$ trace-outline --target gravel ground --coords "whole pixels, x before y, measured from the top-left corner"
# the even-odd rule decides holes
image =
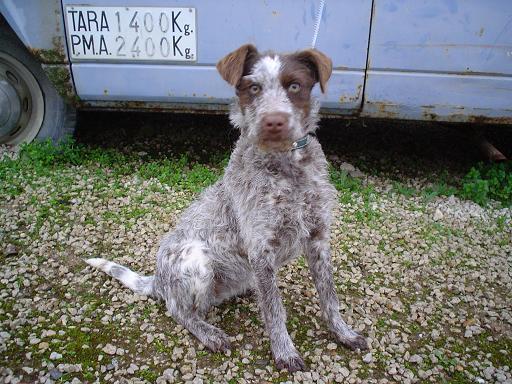
[[[238,298],[212,310],[208,320],[232,335],[233,350],[225,354],[211,354],[168,316],[162,303],[130,292],[108,277],[85,266],[82,258],[105,257],[151,275],[160,237],[174,226],[180,214],[198,194],[194,184],[178,189],[155,178],[141,178],[139,172],[120,174],[97,162],[61,167],[22,183],[21,192],[0,202],[0,364],[0,382],[113,382],[265,383],[269,382],[362,383],[512,383],[512,210],[493,203],[485,208],[453,196],[437,196],[425,192],[440,178],[456,180],[476,159],[474,149],[459,130],[436,125],[424,127],[413,124],[327,120],[320,138],[332,163],[357,178],[358,182],[341,192],[332,229],[333,264],[342,313],[347,322],[370,339],[370,351],[358,354],[335,344],[321,321],[318,299],[303,258],[280,271],[280,286],[288,313],[288,328],[310,371],[289,374],[275,369],[269,351],[269,344],[252,297]],[[112,148],[133,156],[134,170],[149,161],[186,153],[191,162],[202,162],[215,174],[221,171],[213,159],[229,150],[237,134],[228,129],[226,117],[202,117],[129,115],[88,113],[82,116],[77,139],[93,147]],[[510,151],[510,132],[497,129],[489,133],[503,140],[505,151]]]

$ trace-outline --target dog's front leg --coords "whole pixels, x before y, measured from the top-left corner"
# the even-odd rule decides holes
[[[290,337],[286,328],[286,314],[278,288],[276,272],[273,263],[272,253],[266,249],[249,253],[249,259],[255,275],[256,281],[256,292],[259,306],[271,343],[271,347],[277,369],[286,369],[291,372],[305,369],[305,365]]]
[[[327,240],[310,240],[306,246],[306,256],[309,266],[319,297],[320,304],[322,312],[330,330],[336,337],[339,342],[352,349],[367,349],[368,347],[366,339],[351,329],[343,320],[339,312],[339,301],[337,296],[333,279],[332,269],[329,245]]]

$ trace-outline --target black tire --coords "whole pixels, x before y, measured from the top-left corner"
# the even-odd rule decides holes
[[[18,145],[24,142],[30,142],[35,139],[40,140],[50,139],[56,142],[73,135],[76,122],[76,112],[74,108],[68,105],[56,91],[44,72],[39,62],[31,55],[0,15],[0,144]]]

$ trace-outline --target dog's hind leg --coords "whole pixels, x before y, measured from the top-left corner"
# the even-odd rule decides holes
[[[182,245],[176,253],[169,253],[165,248],[160,250],[157,272],[155,276],[155,288],[166,303],[166,307],[175,321],[184,327],[195,336],[208,348],[213,351],[224,351],[230,348],[228,336],[223,331],[203,320],[213,301],[213,294],[214,274],[209,251],[201,241],[191,241]]]
[[[166,300],[166,307],[175,321],[184,327],[209,349],[214,352],[230,350],[230,343],[228,335],[218,328],[208,323],[198,314],[191,311],[191,308],[180,308],[174,299]]]
[[[319,296],[320,305],[324,317],[331,331],[336,337],[340,343],[352,349],[367,349],[368,347],[366,339],[351,329],[343,320],[339,312],[339,301],[337,297],[333,280],[331,260],[330,255],[329,244],[327,240],[310,240],[306,246],[306,257],[308,261],[310,271]]]

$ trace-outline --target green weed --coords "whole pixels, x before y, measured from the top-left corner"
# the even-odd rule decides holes
[[[434,198],[438,196],[449,196],[457,194],[457,188],[447,185],[444,181],[439,183],[435,183],[431,186],[426,188],[422,191],[422,194],[427,201],[431,201]]]
[[[344,204],[351,203],[353,200],[352,194],[356,192],[360,192],[363,188],[361,180],[356,178],[353,178],[345,171],[337,169],[331,165],[330,170],[330,178],[332,183],[339,192],[340,192],[339,196],[340,202]]]
[[[398,193],[405,196],[406,197],[412,197],[417,195],[417,193],[416,189],[407,186],[400,182],[393,182],[393,190]]]
[[[153,370],[149,368],[146,369],[138,371],[137,376],[140,378],[152,383],[156,382],[157,379],[159,375]]]
[[[506,206],[512,205],[512,165],[504,163],[492,164],[487,165],[480,162],[476,167],[472,167],[463,179],[460,194],[461,197],[472,200],[481,205],[486,205],[491,198],[500,202]]]

